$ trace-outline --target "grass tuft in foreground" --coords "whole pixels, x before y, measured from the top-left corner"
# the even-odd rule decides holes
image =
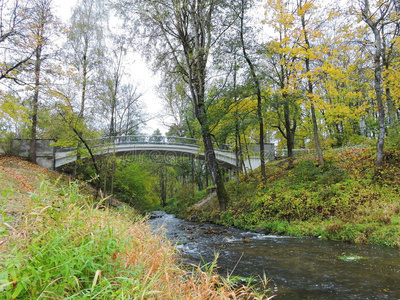
[[[130,209],[125,207],[116,212],[92,201],[91,197],[82,194],[78,183],[74,182],[68,185],[43,181],[38,190],[26,198],[27,210],[18,228],[12,228],[3,214],[1,234],[0,264],[2,268],[0,272],[0,289],[1,299],[267,299],[262,295],[257,294],[249,287],[238,287],[221,278],[210,270],[204,271],[198,269],[190,273],[178,267],[176,250],[160,236],[152,234],[147,224]]]

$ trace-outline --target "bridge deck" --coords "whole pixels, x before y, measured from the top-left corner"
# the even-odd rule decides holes
[[[134,155],[153,154],[162,155],[170,157],[189,157],[204,160],[206,156],[203,149],[201,140],[183,137],[136,135],[133,136],[104,137],[100,139],[95,139],[87,141],[95,155],[105,155],[111,153],[115,153],[118,155]],[[56,168],[69,163],[76,161],[76,148],[61,148],[50,146],[55,140],[37,140],[37,155],[39,158],[38,163],[48,168]],[[217,160],[221,166],[231,169],[236,169],[236,154],[232,150],[232,146],[224,144],[222,145],[216,145],[215,153]],[[244,164],[246,169],[256,169],[260,164],[260,160],[258,155],[252,155],[244,154],[245,159]],[[13,140],[13,147],[21,149],[20,156],[27,156],[29,151],[29,140]],[[275,156],[273,144],[267,144],[267,148],[266,157],[272,160]]]

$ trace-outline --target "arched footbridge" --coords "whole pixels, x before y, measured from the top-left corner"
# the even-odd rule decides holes
[[[161,155],[171,157],[185,157],[205,160],[205,156],[204,149],[200,140],[188,138],[169,136],[136,135],[134,136],[127,136],[107,137],[88,141],[95,156],[114,153],[117,155]],[[54,169],[73,162],[77,160],[76,148],[60,148],[51,146],[52,140],[37,140],[37,163],[46,167]],[[221,166],[230,169],[236,169],[237,166],[236,153],[230,149],[230,145],[221,145],[215,148],[216,159]],[[244,168],[248,169],[254,169],[260,166],[260,159],[258,153],[253,155],[243,155]],[[20,156],[28,156],[29,148],[29,140],[14,140],[15,148],[20,148]],[[265,144],[265,153],[266,159],[273,159],[275,155],[275,150],[273,144]],[[251,149],[256,153],[255,149]]]

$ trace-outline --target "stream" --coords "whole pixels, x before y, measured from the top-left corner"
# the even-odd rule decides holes
[[[321,240],[316,238],[300,238],[259,234],[239,229],[220,226],[216,225],[191,222],[179,219],[164,212],[158,211],[153,213],[152,217],[149,221],[153,231],[164,235],[174,243],[181,252],[184,263],[193,264],[198,264],[203,260],[209,262],[213,260],[215,253],[219,253],[218,264],[218,272],[223,276],[227,274],[246,277],[263,277],[264,272],[270,282],[268,286],[276,296],[274,299],[372,299],[400,299],[400,253],[399,249]]]

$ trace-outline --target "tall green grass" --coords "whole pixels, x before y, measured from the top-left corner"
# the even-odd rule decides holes
[[[1,250],[0,265],[0,299],[262,299],[266,296],[256,294],[248,288],[244,287],[237,289],[213,273],[199,270],[190,273],[180,268],[177,262],[177,251],[160,236],[152,234],[144,220],[137,216],[133,210],[126,207],[117,211],[110,210],[99,203],[95,203],[90,196],[81,193],[79,183],[73,182],[67,186],[58,182],[52,184],[44,180],[38,191],[27,197],[28,212],[25,216],[21,226],[8,232]]]

